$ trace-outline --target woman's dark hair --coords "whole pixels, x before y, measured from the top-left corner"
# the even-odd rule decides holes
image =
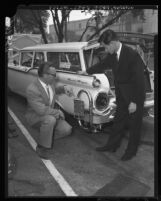
[[[109,29],[110,30],[107,30],[104,32],[103,33],[98,40],[99,43],[104,42],[102,43],[108,44],[112,41],[117,41],[118,39],[117,34],[113,31]]]
[[[43,74],[47,73],[48,70],[51,65],[51,63],[47,62],[43,62],[39,65],[38,72],[38,76],[41,77],[43,76]]]

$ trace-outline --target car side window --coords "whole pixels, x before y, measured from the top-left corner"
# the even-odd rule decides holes
[[[47,52],[47,61],[51,63],[52,63],[53,67],[56,67],[54,68],[59,69],[59,53],[55,52]]]
[[[85,60],[86,66],[87,69],[91,67],[91,66],[96,64],[100,62],[102,58],[102,51],[104,51],[100,48],[98,49],[93,49],[85,50],[84,53]]]
[[[44,60],[44,53],[42,52],[35,52],[34,60],[33,67],[38,67]]]
[[[27,67],[31,67],[32,64],[33,52],[31,52],[25,51],[27,52],[22,52],[21,55],[21,65]]]
[[[81,70],[81,66],[80,62],[79,53],[71,52],[73,53],[67,52],[48,52],[47,55],[47,61],[51,62],[55,68],[59,70],[63,70],[67,71],[76,72]]]
[[[81,70],[81,66],[80,62],[79,53],[73,52],[62,52],[60,53],[59,54],[59,69],[62,69],[67,71],[76,72]]]

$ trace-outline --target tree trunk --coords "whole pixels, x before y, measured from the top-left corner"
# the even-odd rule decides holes
[[[43,39],[45,44],[49,44],[48,43],[45,32],[44,31],[43,27],[40,23],[39,27],[40,25],[40,29],[42,36]]]
[[[65,20],[65,30],[64,37],[66,43],[67,41],[67,17]]]
[[[48,43],[45,32],[43,27],[42,20],[38,9],[37,14],[36,16],[36,14],[32,9],[31,11],[33,15],[33,16],[37,22],[39,26],[40,32],[41,30],[42,37],[44,41],[45,44],[49,44]]]
[[[45,44],[49,44],[48,43],[45,32],[44,30],[42,21],[39,10],[38,9],[39,23],[40,31],[41,31],[43,39]]]
[[[89,23],[89,21],[93,18],[89,18],[86,24],[86,27],[81,36],[79,40],[79,43],[81,41],[88,28],[91,26],[87,24]]]

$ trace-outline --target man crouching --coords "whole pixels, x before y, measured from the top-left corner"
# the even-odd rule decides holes
[[[51,64],[47,62],[44,62],[39,65],[38,72],[38,77],[34,82],[29,85],[26,91],[28,104],[28,108],[26,116],[26,118],[28,122],[31,126],[38,125],[40,126],[40,130],[36,150],[37,154],[42,158],[46,159],[50,158],[52,150],[53,140],[53,136],[56,132],[61,135],[61,133],[68,135],[72,132],[72,128],[65,120],[64,114],[61,110],[54,108],[55,104],[55,102],[56,94],[65,93],[65,91],[64,87],[55,88],[55,84],[56,72],[55,68],[51,66]]]

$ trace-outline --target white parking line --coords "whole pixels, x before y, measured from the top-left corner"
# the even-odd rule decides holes
[[[41,159],[42,161],[43,162],[50,173],[57,182],[60,187],[67,197],[68,196],[78,196],[73,190],[66,180],[64,178],[58,171],[54,165],[50,160],[47,160]],[[23,125],[21,122],[12,111],[8,106],[8,111],[11,116],[12,117],[19,128],[30,144],[35,151],[36,149],[37,143],[35,141],[27,130]]]

